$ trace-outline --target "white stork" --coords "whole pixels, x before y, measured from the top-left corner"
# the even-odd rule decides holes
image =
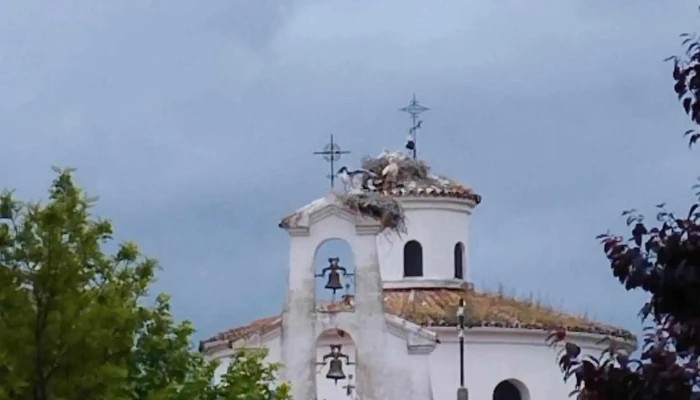
[[[350,171],[347,167],[343,166],[339,170],[337,175],[343,183],[346,191],[361,190],[366,190],[371,191],[376,190],[371,182],[371,178],[377,177],[374,173],[365,169],[361,169]]]

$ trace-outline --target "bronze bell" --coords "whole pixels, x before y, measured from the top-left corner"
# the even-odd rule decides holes
[[[331,379],[335,381],[342,380],[346,378],[346,376],[343,371],[342,366],[342,360],[337,359],[330,360],[328,372],[326,375],[326,378]]]
[[[344,288],[341,282],[340,273],[336,270],[331,270],[328,277],[328,281],[325,287],[326,289],[330,289],[334,291]]]
[[[340,272],[346,273],[346,269],[339,265],[339,258],[335,257],[336,258],[328,258],[329,266],[323,269],[322,274],[328,273],[328,281],[325,287],[327,289],[331,289],[334,293],[338,290],[343,288],[341,281]]]
[[[352,364],[350,360],[348,355],[342,353],[341,350],[342,345],[330,345],[331,349],[330,353],[323,356],[323,364],[325,364],[326,360],[330,359],[329,368],[325,378],[327,378],[335,381],[336,386],[338,381],[347,378],[343,371],[341,359],[345,359],[348,365]]]

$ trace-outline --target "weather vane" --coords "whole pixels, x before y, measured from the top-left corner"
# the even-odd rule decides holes
[[[399,109],[399,111],[406,112],[411,116],[413,125],[409,131],[408,140],[407,138],[406,148],[412,152],[412,157],[416,160],[416,138],[417,130],[421,128],[422,120],[418,120],[418,115],[424,112],[429,110],[429,108],[422,105],[417,101],[415,92],[411,101],[408,106]]]
[[[332,189],[334,187],[335,179],[335,162],[340,160],[341,156],[344,154],[349,154],[351,151],[345,151],[341,150],[340,146],[335,143],[333,135],[331,133],[330,138],[330,142],[324,146],[323,151],[314,152],[313,154],[318,155],[322,155],[325,160],[330,163],[330,175],[326,176],[330,179],[330,184]]]

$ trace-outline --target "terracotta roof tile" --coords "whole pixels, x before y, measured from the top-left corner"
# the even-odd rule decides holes
[[[447,197],[465,199],[472,201],[476,204],[481,203],[481,196],[465,185],[447,177],[430,173],[430,166],[423,160],[417,160],[402,152],[391,152],[385,151],[376,158],[365,157],[362,162],[362,167],[379,177],[383,175],[384,168],[391,164],[395,163],[398,168],[396,178],[395,187],[384,191],[383,194],[398,197],[408,196],[419,197]],[[375,187],[382,187],[381,182],[376,182]]]
[[[267,317],[255,320],[248,324],[243,326],[233,328],[229,330],[220,333],[204,341],[206,343],[221,341],[232,341],[247,337],[257,333],[264,334],[277,328],[281,323],[281,319],[279,315],[275,316]]]
[[[400,187],[382,192],[385,195],[389,195],[397,197],[406,197],[410,196],[417,197],[445,197],[471,200],[476,204],[481,203],[481,196],[472,191],[472,190],[460,185],[456,185],[453,187],[442,187],[427,185],[426,186],[406,187]]]
[[[384,291],[385,312],[398,316],[424,326],[453,326],[457,325],[456,308],[460,298],[465,298],[466,304],[467,324],[472,327],[494,327],[548,330],[562,326],[573,332],[584,332],[628,338],[634,338],[634,334],[622,329],[593,321],[586,318],[565,313],[532,302],[493,293],[486,293],[465,289],[442,289],[388,289]],[[277,328],[281,323],[280,315],[257,320],[247,325],[226,331],[204,341],[205,344],[224,340],[233,341],[248,337],[255,333],[265,334]],[[323,307],[329,312],[350,310],[352,306],[352,298],[345,303],[328,304]]]

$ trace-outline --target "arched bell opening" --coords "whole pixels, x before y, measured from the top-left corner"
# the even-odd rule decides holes
[[[516,379],[508,379],[500,382],[494,389],[492,400],[530,400],[530,394],[526,385],[522,382]]]
[[[325,399],[329,400],[340,399],[356,399],[357,386],[356,379],[356,348],[354,340],[349,333],[341,329],[331,329],[323,332],[318,338],[316,343],[317,347],[316,374],[317,399]]]
[[[352,249],[349,243],[341,239],[328,239],[321,243],[316,249],[314,261],[315,287],[316,309],[320,312],[341,312],[354,310],[355,280],[355,264]]]

